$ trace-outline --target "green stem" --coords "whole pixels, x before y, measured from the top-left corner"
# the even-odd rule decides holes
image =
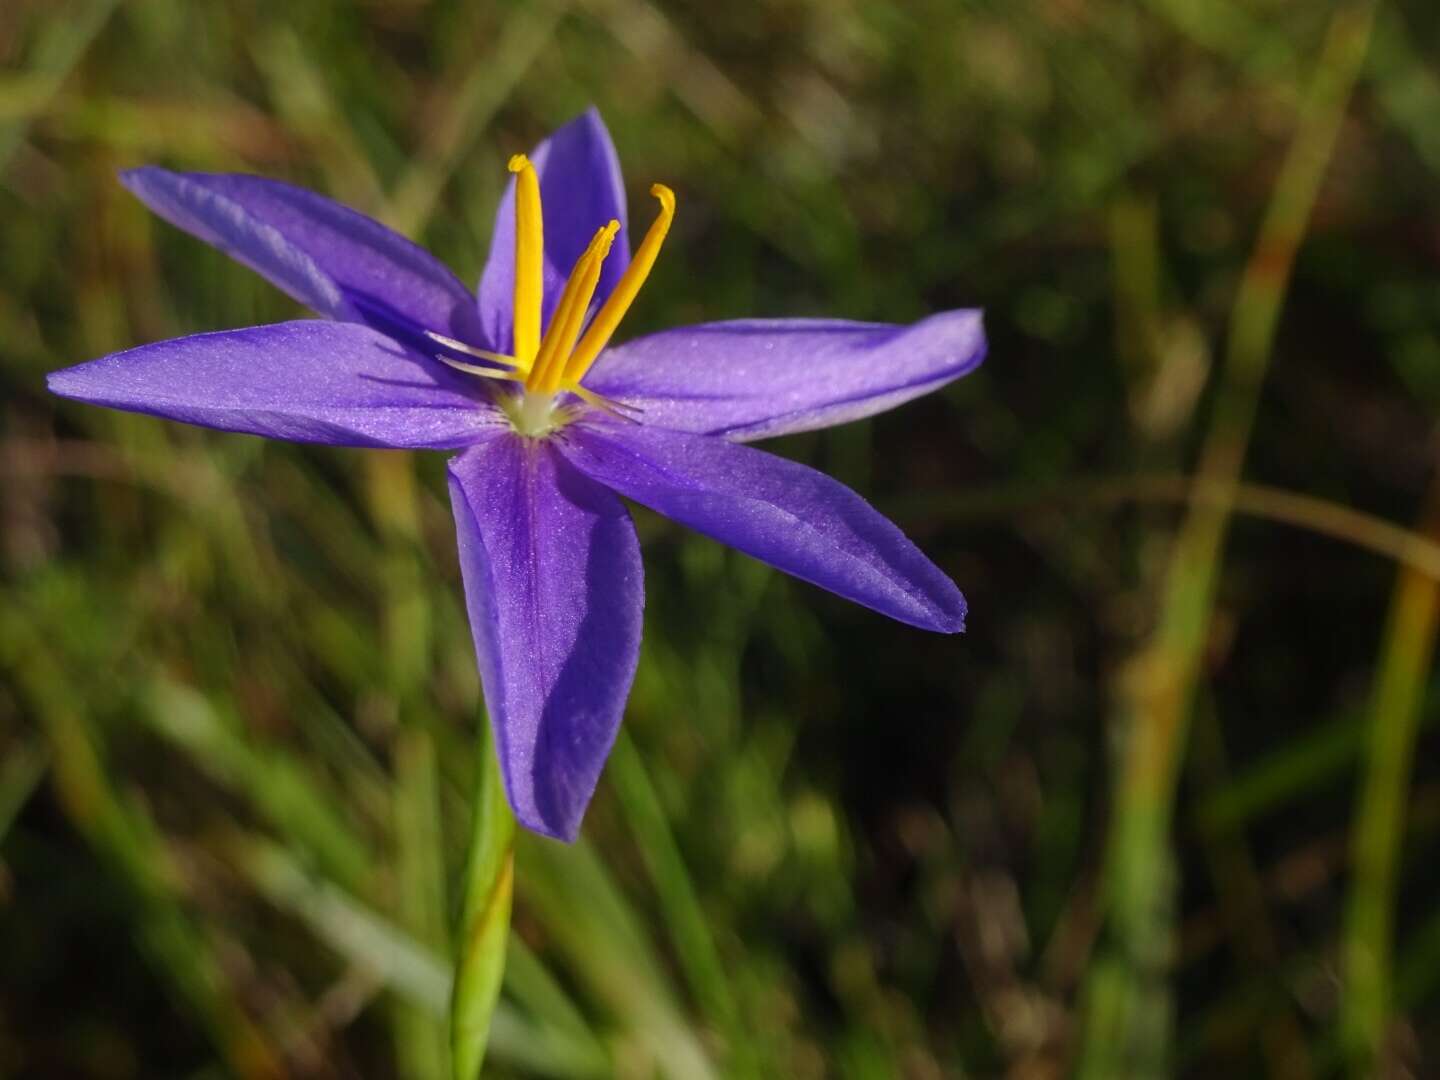
[[[1341,1004],[1341,1035],[1354,1076],[1369,1076],[1384,1072],[1382,1058],[1392,1006],[1392,941],[1399,852],[1404,833],[1411,771],[1425,688],[1433,665],[1440,611],[1440,585],[1404,566],[1396,583],[1380,665],[1372,695],[1369,754],[1352,837],[1353,874],[1342,941],[1344,992]],[[1429,531],[1440,531],[1440,511],[1431,509]],[[1431,494],[1432,505],[1440,508],[1440,484],[1438,480]]]
[[[472,832],[465,879],[465,896],[451,1009],[451,1042],[455,1080],[475,1080],[480,1074],[504,971],[513,891],[515,819],[506,799],[488,720],[480,741]]]

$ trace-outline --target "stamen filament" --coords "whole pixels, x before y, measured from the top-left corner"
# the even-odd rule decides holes
[[[563,381],[578,384],[613,335],[649,275],[674,217],[675,197],[671,189],[657,182],[650,190],[660,203],[660,212],[615,288],[598,313],[578,346],[570,356],[563,373]]]
[[[436,353],[435,358],[450,367],[467,373],[490,379],[517,381],[523,381],[524,374],[513,371],[500,371],[456,360]]]
[[[516,153],[509,161],[508,168],[516,177],[515,204],[515,236],[513,322],[514,352],[520,366],[528,369],[533,364],[540,346],[543,291],[543,221],[539,183],[536,171],[525,155]]]
[[[481,349],[432,331],[426,330],[425,335],[436,342],[453,350],[511,368],[518,368],[522,366],[516,357]]]
[[[527,390],[554,393],[563,381],[565,362],[578,337],[598,283],[601,267],[619,228],[619,222],[614,220],[598,231],[572,271],[541,344],[533,366],[529,370],[526,381]]]
[[[589,390],[577,383],[562,385],[563,389],[579,397],[584,403],[627,421],[638,423],[643,410]]]

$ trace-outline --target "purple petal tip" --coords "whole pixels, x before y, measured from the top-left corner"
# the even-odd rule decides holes
[[[942,613],[932,629],[936,632],[950,634],[964,633],[966,628],[965,623],[967,612],[967,606],[963,596],[957,590],[955,598],[955,605],[953,610]]]

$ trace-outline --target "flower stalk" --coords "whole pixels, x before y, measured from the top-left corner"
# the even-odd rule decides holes
[[[479,742],[472,828],[464,884],[464,905],[458,940],[457,959],[450,1014],[453,1076],[458,1080],[475,1080],[479,1077],[487,1048],[490,1029],[503,978],[513,893],[514,849],[516,822],[504,792],[493,736],[488,719]]]

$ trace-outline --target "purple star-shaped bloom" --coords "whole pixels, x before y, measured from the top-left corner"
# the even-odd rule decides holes
[[[477,296],[423,249],[355,211],[298,188],[256,177],[138,169],[124,174],[124,184],[158,214],[241,261],[326,318],[203,334],[142,346],[51,374],[48,386],[60,396],[221,429],[330,445],[458,450],[448,465],[461,568],[482,682],[510,801],[521,824],[547,835],[573,840],[617,730],[637,663],[643,603],[641,553],[622,495],[807,581],[916,627],[945,633],[962,630],[966,604],[956,586],[893,525],[850,490],[810,468],[740,445],[747,440],[818,428],[874,414],[939,387],[975,368],[986,351],[979,311],[952,310],[908,326],[805,319],[730,321],[679,328],[613,346],[608,337],[648,271],[673,213],[673,195],[656,185],[663,213],[631,257],[621,170],[604,124],[593,109],[556,132],[528,157],[516,156]]]

